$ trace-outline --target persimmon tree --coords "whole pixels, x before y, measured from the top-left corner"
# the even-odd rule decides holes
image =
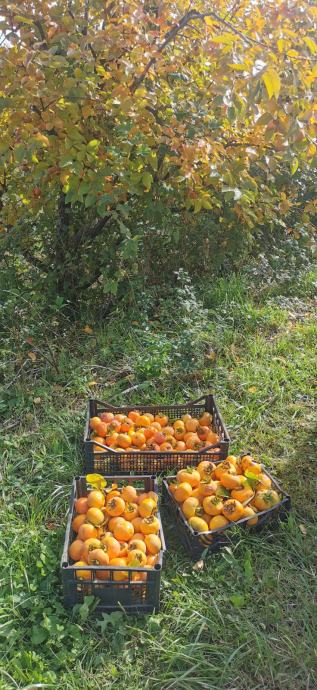
[[[3,242],[35,266],[59,294],[76,294],[102,277],[103,290],[115,292],[125,270],[125,261],[134,261],[142,237],[134,222],[138,207],[160,205],[192,214],[207,212],[215,220],[251,228],[277,213],[284,217],[293,203],[287,188],[275,183],[283,168],[295,178],[302,167],[316,166],[317,106],[315,100],[317,77],[317,7],[307,0],[231,0],[151,0],[64,0],[8,0],[0,4],[0,98],[1,156],[0,185]],[[317,207],[313,198],[305,212],[307,223]],[[225,222],[224,209],[230,207],[230,215]]]

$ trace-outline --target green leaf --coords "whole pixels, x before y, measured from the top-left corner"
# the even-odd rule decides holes
[[[201,211],[202,205],[202,200],[200,199],[196,199],[194,205],[194,214],[199,213]]]
[[[259,480],[258,476],[253,473],[249,470],[246,470],[245,473],[245,477],[247,478],[247,482],[252,489],[258,484]]]
[[[96,204],[96,196],[94,195],[88,194],[85,199],[85,208],[89,208]]]
[[[241,198],[242,194],[241,190],[240,190],[237,188],[227,187],[223,187],[222,190],[225,193],[233,193],[234,200],[238,200]]]
[[[12,100],[9,98],[4,97],[0,97],[0,110],[2,110],[6,108],[6,107],[10,105],[10,103],[13,103],[13,98]]]
[[[241,608],[244,606],[245,602],[245,597],[242,595],[236,594],[230,596],[230,600],[234,607],[237,608]]]
[[[105,294],[109,293],[115,295],[117,294],[118,286],[118,281],[114,279],[107,279],[109,280],[105,281],[104,288],[104,292]]]
[[[98,149],[100,145],[100,141],[96,139],[92,139],[92,140],[88,142],[87,147],[87,149],[92,150],[96,150]]]
[[[299,163],[298,159],[295,157],[292,161],[290,169],[291,169],[291,175],[294,175],[298,169]]]
[[[123,244],[122,251],[122,255],[124,259],[128,259],[132,257],[136,258],[138,251],[138,244],[139,236],[135,236],[135,237],[125,240]]]
[[[149,163],[154,171],[157,171],[158,167],[158,165],[156,153],[152,152],[148,158],[149,162]]]
[[[147,190],[150,190],[153,180],[153,178],[152,174],[148,172],[144,172],[142,175],[142,182],[144,186]]]
[[[273,119],[272,114],[268,112],[264,112],[256,121],[256,125],[258,126],[261,125],[265,125],[270,123]]]
[[[24,17],[20,15],[15,15],[13,19],[16,22],[24,23],[28,25],[33,26],[34,24],[33,20],[26,17]]]
[[[233,106],[229,106],[227,111],[227,115],[230,122],[233,122],[236,116],[236,111],[234,107]]]
[[[267,92],[270,100],[274,95],[277,100],[280,92],[281,84],[280,78],[277,72],[272,68],[268,68],[262,77],[262,78],[266,87]]]
[[[102,613],[102,620],[98,620],[95,625],[100,628],[101,633],[103,633],[109,628],[115,628],[122,623],[124,616],[123,612],[117,611],[108,614],[106,613]]]
[[[219,487],[216,491],[216,496],[219,497],[228,497],[230,496],[230,492],[228,490],[221,486],[219,486]]]
[[[44,642],[47,638],[47,632],[43,628],[38,625],[33,625],[32,629],[31,638],[31,643],[35,645],[38,645]]]
[[[83,604],[79,605],[78,610],[80,618],[82,621],[86,621],[88,618],[90,614],[95,603],[95,599],[94,596],[90,595],[84,598],[84,600]]]
[[[21,145],[19,145],[15,147],[14,152],[15,159],[19,162],[22,162],[26,156],[27,154],[27,150]]]
[[[112,195],[108,193],[105,193],[99,197],[98,201],[98,205],[103,203],[104,204],[109,204],[113,203],[113,197]]]

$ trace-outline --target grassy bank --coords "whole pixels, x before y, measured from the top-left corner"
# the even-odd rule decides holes
[[[317,639],[314,570],[316,566],[316,417],[314,403],[316,396],[316,276],[312,271],[292,286],[255,291],[246,278],[233,278],[195,291],[187,283],[162,299],[153,293],[136,294],[133,306],[120,308],[110,319],[91,322],[87,313],[74,323],[54,312],[45,315],[29,295],[6,294],[2,310],[4,354],[1,443],[3,452],[0,513],[1,527],[0,689],[43,687],[56,690],[104,689],[193,690],[313,690],[317,685]],[[294,510],[288,522],[273,532],[269,529],[254,535],[242,535],[240,540],[207,561],[203,570],[197,573],[179,545],[171,523],[165,523],[169,547],[163,577],[161,614],[141,619],[126,618],[122,612],[106,616],[97,613],[91,600],[69,613],[62,607],[59,568],[70,480],[82,468],[78,440],[82,430],[86,397],[93,396],[116,403],[145,401],[176,402],[197,397],[209,389],[215,392],[231,433],[233,451],[251,450],[269,465],[291,496]]]

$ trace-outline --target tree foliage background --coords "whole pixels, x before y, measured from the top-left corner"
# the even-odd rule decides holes
[[[316,222],[316,156],[317,8],[312,2],[292,0],[197,1],[132,1],[76,0],[47,2],[43,0],[11,2],[0,3],[1,29],[0,66],[0,176],[2,253],[6,267],[26,279],[32,275],[49,295],[75,302],[89,287],[108,297],[125,292],[127,281],[141,270],[149,280],[159,280],[157,266],[165,280],[180,266],[199,273],[224,266],[229,256],[238,267],[255,243],[262,239],[269,245],[273,237],[292,238],[307,247],[313,246]]]

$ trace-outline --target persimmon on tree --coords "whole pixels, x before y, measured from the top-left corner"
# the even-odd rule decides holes
[[[114,291],[124,271],[124,261],[134,256],[139,238],[128,221],[138,203],[152,205],[159,199],[165,204],[195,214],[205,210],[222,220],[223,203],[230,203],[233,223],[248,227],[265,222],[266,211],[275,204],[283,216],[293,204],[286,191],[276,192],[275,177],[283,167],[293,176],[301,166],[315,165],[317,106],[315,100],[317,76],[317,8],[308,0],[230,0],[151,0],[64,0],[8,0],[0,4],[0,127],[2,237],[53,283],[58,293],[77,292],[93,283],[102,274],[105,278],[104,289]],[[315,201],[310,202],[308,213],[316,212]],[[40,218],[41,232],[36,230]]]

